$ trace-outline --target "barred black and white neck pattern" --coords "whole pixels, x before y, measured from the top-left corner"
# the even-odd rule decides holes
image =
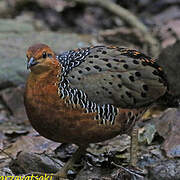
[[[73,50],[67,51],[57,56],[57,58],[61,64],[62,66],[62,72],[65,77],[71,69],[72,70],[75,67],[79,66],[84,60],[85,62],[86,55],[87,57],[90,53],[90,47],[82,49],[79,49],[75,51]]]
[[[73,51],[73,50],[65,52],[56,57],[57,58],[62,66],[61,74],[60,77],[61,77],[59,85],[59,90],[60,98],[64,99],[66,104],[71,104],[75,109],[80,104],[81,108],[85,109],[85,113],[90,113],[97,112],[97,114],[94,118],[96,121],[97,119],[100,124],[109,124],[113,125],[115,122],[115,118],[118,112],[118,108],[114,107],[113,105],[107,104],[101,105],[97,104],[94,102],[89,100],[87,94],[80,90],[76,88],[72,88],[70,85],[68,78],[67,80],[66,78],[69,72],[74,68],[78,66],[83,62],[84,62],[86,57],[90,54],[90,49],[92,48],[88,48],[84,49],[79,49],[79,51]]]

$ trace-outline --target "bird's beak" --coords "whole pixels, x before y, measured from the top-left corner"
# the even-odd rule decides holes
[[[39,62],[35,61],[34,57],[31,57],[27,65],[27,69],[28,69],[37,64]]]

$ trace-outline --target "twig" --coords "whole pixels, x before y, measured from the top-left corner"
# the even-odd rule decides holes
[[[0,149],[0,153],[1,152],[6,155],[12,160],[14,160],[14,159],[10,154],[6,152],[2,149]]]
[[[156,38],[154,38],[145,25],[138,20],[138,18],[129,11],[126,9],[114,3],[113,1],[109,0],[65,0],[68,1],[82,3],[90,5],[97,5],[120,17],[125,22],[131,26],[138,29],[142,34],[142,35],[144,38],[145,42],[148,46],[150,55],[155,56],[156,56],[159,54],[160,50],[160,45]]]
[[[111,164],[115,166],[124,170],[130,174],[141,178],[142,177],[147,173],[144,171],[145,172],[141,171],[137,171],[137,172],[134,170],[129,169],[117,164],[113,162]]]

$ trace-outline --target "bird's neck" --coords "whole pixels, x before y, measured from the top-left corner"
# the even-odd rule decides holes
[[[50,98],[51,99],[58,99],[58,91],[59,79],[60,69],[61,68],[57,67],[52,68],[52,69],[40,74],[38,74],[31,72],[29,75],[28,80],[26,86],[26,97],[25,95],[26,102],[33,106],[35,101],[39,101],[39,99],[42,95],[44,98],[43,102]]]
[[[36,71],[32,71],[29,76],[30,80],[33,81],[39,81],[37,82],[46,81],[48,84],[48,82],[52,83],[56,81],[58,81],[60,72],[61,71],[59,65],[57,64],[53,64],[55,65],[51,66],[51,68],[47,68],[46,71],[44,71],[37,73]]]

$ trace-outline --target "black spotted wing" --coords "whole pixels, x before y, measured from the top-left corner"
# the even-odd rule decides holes
[[[81,92],[85,93],[87,99],[99,105],[108,104],[114,105],[115,107],[130,108],[140,107],[151,104],[165,93],[167,89],[167,85],[165,76],[163,72],[159,66],[150,58],[141,53],[134,50],[130,50],[125,48],[117,48],[101,46],[96,46],[98,47],[87,48],[75,51],[70,51],[63,54],[59,56],[60,61],[63,66],[63,70],[64,74],[63,77],[65,83],[69,84],[70,88],[73,89],[81,90]]]

